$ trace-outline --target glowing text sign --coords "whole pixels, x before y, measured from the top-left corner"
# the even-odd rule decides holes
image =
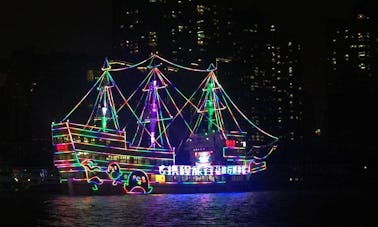
[[[244,165],[230,165],[226,166],[220,165],[211,165],[213,166],[208,165],[200,166],[178,165],[170,165],[168,166],[162,165],[160,166],[159,167],[159,174],[164,175],[172,175],[195,176],[204,176],[227,175],[225,174],[232,175],[245,175],[249,173],[250,171],[249,167]]]

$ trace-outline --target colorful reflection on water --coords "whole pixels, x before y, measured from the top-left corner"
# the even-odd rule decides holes
[[[61,195],[19,194],[1,195],[2,206],[5,210],[3,217],[15,226],[330,226],[349,225],[353,223],[359,225],[373,221],[373,211],[367,208],[372,202],[367,193],[351,191],[346,193],[335,190],[329,191],[304,191],[288,190],[286,191],[261,191],[241,193],[177,194],[128,195],[112,196],[71,196]]]

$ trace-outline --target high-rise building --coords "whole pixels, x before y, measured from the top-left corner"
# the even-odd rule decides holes
[[[359,9],[351,14],[349,18],[342,20],[329,22],[327,31],[327,48],[328,52],[327,63],[327,95],[328,101],[326,119],[326,132],[328,140],[329,153],[333,160],[337,160],[341,155],[348,160],[358,159],[365,160],[375,152],[375,146],[374,142],[376,138],[377,112],[374,106],[377,101],[378,79],[378,67],[377,63],[378,51],[378,47],[377,18],[368,12],[368,8],[363,9]]]
[[[242,33],[242,39],[235,39],[237,44],[235,45],[233,59],[240,65],[246,66],[242,71],[239,78],[245,89],[246,90],[238,95],[240,97],[244,96],[244,100],[248,100],[245,106],[246,110],[257,123],[263,125],[267,125],[270,131],[279,135],[283,142],[288,145],[297,144],[303,139],[304,133],[304,95],[302,80],[301,63],[300,59],[301,53],[301,45],[293,41],[288,41],[281,38],[276,25],[245,24]],[[256,134],[254,140],[261,140],[260,134]]]
[[[280,136],[284,143],[296,143],[303,138],[303,89],[300,57],[301,51],[301,45],[295,42],[282,40],[276,26],[259,23],[249,11],[241,11],[228,1],[210,1],[196,0],[188,1],[142,0],[133,2],[115,1],[113,5],[114,9],[114,38],[113,47],[116,55],[130,60],[139,60],[144,59],[152,52],[156,52],[163,57],[179,64],[193,67],[206,68],[213,62],[218,68],[218,76],[222,84],[255,122],[274,134]],[[256,133],[251,139],[258,141],[264,141],[263,134]]]
[[[219,43],[221,31],[220,30],[228,26],[223,24],[223,20],[227,20],[227,17],[219,16],[220,12],[225,9],[216,4],[218,1],[188,1],[143,0],[134,2],[114,1],[114,36],[113,47],[119,55],[140,59],[152,53],[157,53],[162,56],[178,63],[190,63],[194,66],[200,66],[207,67],[208,62],[214,61],[214,56],[212,56],[214,44]]]

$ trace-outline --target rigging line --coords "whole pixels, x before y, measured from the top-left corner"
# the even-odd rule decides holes
[[[189,136],[191,136],[196,133],[199,128],[200,125],[203,119],[204,115],[205,114],[199,114],[197,118],[196,122],[193,128],[193,133]]]
[[[115,111],[115,104],[112,92],[111,93],[111,88],[109,88],[107,89],[109,102],[111,103],[110,109],[112,117],[113,122],[116,129],[119,130],[119,125],[117,113]]]
[[[253,156],[253,158],[259,160],[263,160],[267,158],[277,147],[277,145],[276,145],[272,147],[271,148],[270,150],[265,156],[261,157]]]
[[[212,100],[211,100],[213,104],[214,108],[214,112],[215,120],[212,121],[211,124],[216,127],[218,131],[220,130],[224,136],[222,125],[223,126],[219,117],[219,115],[221,112],[218,104],[219,104],[216,100],[217,97],[216,96],[214,92],[212,90]]]
[[[227,107],[228,111],[230,114],[233,120],[240,132],[242,132],[243,131],[240,126],[239,123],[236,118],[234,114],[227,101],[227,100],[223,94],[222,90],[223,91],[221,88],[220,92],[221,90],[221,96],[224,102]]]
[[[144,85],[144,86],[141,90],[145,92],[146,91],[148,92],[149,91],[149,87],[148,87],[150,83],[152,78],[155,74],[154,69],[153,69],[151,70],[150,70],[146,77],[147,78],[149,79],[147,81]]]
[[[115,83],[113,78],[112,77],[108,71],[107,76],[107,82],[111,85],[109,86],[105,86],[106,94],[108,95],[105,95],[106,100],[104,100],[104,106],[107,102],[108,103],[110,104],[109,109],[110,107],[110,111],[112,118],[112,119],[115,129],[119,129],[118,117],[115,111],[115,104],[112,91],[112,87],[113,87]]]
[[[278,141],[278,139],[277,139],[273,140],[273,141],[266,145],[253,145],[251,149],[249,150],[253,150],[253,148],[259,149],[269,147]]]
[[[108,97],[110,97],[111,107],[111,111],[113,122],[115,126],[115,127],[118,131],[120,128],[118,118],[118,113],[116,109],[116,105],[115,105],[113,93],[111,90],[112,88],[109,88],[108,91],[109,92]],[[108,71],[108,78],[113,87],[113,86],[116,87],[117,90],[119,94],[123,100],[125,99],[122,93],[115,82],[110,73]]]
[[[137,113],[137,111],[142,104],[142,102],[147,94],[143,93],[140,97],[134,109],[132,108],[128,102],[127,101],[127,106],[134,117],[137,121],[137,123],[142,123],[140,119],[139,118],[136,113]],[[126,127],[128,124],[129,123],[126,123]]]
[[[99,102],[101,102],[102,92],[103,91],[99,91],[96,98],[95,103],[94,103],[92,111],[85,125],[85,127],[87,127],[92,119],[94,114],[95,114],[95,111]],[[93,122],[95,123],[95,121],[93,118]]]
[[[179,109],[176,103],[172,97],[169,91],[167,90],[166,89],[167,94],[172,102],[174,107],[175,108],[177,112],[175,116],[173,118],[172,123],[180,114],[182,121],[183,119],[184,123],[188,129],[192,132],[192,131],[189,124],[187,122],[182,114],[183,109],[185,108],[188,103],[187,101],[180,109]]]
[[[127,105],[133,116],[136,118],[137,122],[137,126],[132,140],[132,144],[134,144],[135,140],[137,137],[139,133],[139,130],[142,130],[141,127],[143,128],[144,127],[143,124],[144,124],[141,120],[144,113],[145,104],[143,107],[141,111],[141,112],[140,116],[137,116],[136,109],[139,108],[139,107],[144,99],[145,95],[146,97],[147,95],[146,93],[142,93],[142,95],[141,95],[136,108],[135,111],[127,102]],[[147,97],[146,98],[147,100]]]
[[[140,136],[137,143],[136,147],[140,147],[141,142],[145,131],[144,130],[144,126],[140,126],[142,127],[140,134]]]
[[[210,82],[210,77],[211,79],[210,72],[203,81],[203,83],[201,83],[201,85],[204,84],[202,88],[202,92],[200,98],[197,103],[196,107],[198,107],[197,110],[200,114],[200,112],[205,112],[202,110],[206,109],[204,107],[206,103],[207,91],[206,87],[208,87],[208,85]]]
[[[95,87],[96,87],[100,80],[102,80],[105,74],[102,74],[102,75],[96,82],[92,87],[79,102],[61,121],[62,122],[66,120],[78,107],[87,97]]]
[[[145,100],[144,106],[139,120],[144,118],[143,117],[143,116],[147,106],[148,106],[148,99],[149,101],[151,97],[151,94],[149,94],[150,96],[147,96]],[[151,133],[147,128],[145,125],[146,125],[146,122],[142,122],[143,126],[142,124],[142,135],[143,135],[145,131],[148,135],[147,136],[151,137]],[[141,142],[142,142],[143,136],[141,136],[139,141],[138,146],[140,146]],[[157,141],[155,142],[160,146],[161,146]]]
[[[193,111],[190,122],[189,126],[193,121],[193,119],[195,119],[195,123],[193,127],[192,129],[191,127],[191,132],[189,136],[193,136],[191,135],[195,134],[196,130],[198,129],[199,125],[202,120],[203,116],[203,114],[197,114],[198,112],[198,110],[194,110],[196,111]],[[202,94],[203,96],[203,93]],[[202,99],[202,96],[201,97]]]
[[[185,131],[182,135],[181,139],[178,141],[180,141],[178,145],[178,150],[181,150],[181,148],[184,142],[184,138],[186,138],[185,134],[186,136],[188,132],[188,130],[190,130],[189,137],[195,133],[193,131],[191,127],[190,129],[190,124],[192,123],[192,119],[188,124],[185,120],[184,118],[184,121],[187,126],[186,130]]]
[[[146,129],[146,122],[141,121],[141,119],[143,119],[144,112],[146,109],[148,97],[146,97],[146,100],[145,98],[144,103],[141,114],[139,116],[139,121],[141,122],[140,126],[141,124],[141,132],[134,132],[136,133],[140,133],[140,135],[139,139],[138,144],[137,146],[140,147],[140,145],[142,142],[143,136]]]
[[[197,88],[192,95],[188,98],[172,83],[168,80],[168,78],[164,77],[166,76],[162,74],[162,75],[173,88],[180,96],[186,100],[186,103],[183,105],[185,106],[189,103],[192,107],[196,109],[196,111],[198,111],[197,106],[194,104],[193,104],[191,100],[195,95],[198,92],[199,88],[198,86]]]
[[[224,125],[223,117],[222,113],[221,108],[218,108],[219,104],[219,100],[218,102],[216,101],[220,99],[218,97],[215,93],[214,91],[214,104],[218,104],[217,109],[218,109],[215,113],[215,117],[217,122],[217,126],[218,125],[220,126],[218,127],[220,130],[224,139],[228,139],[227,138],[225,134]]]
[[[159,114],[157,114],[157,124],[159,133],[157,137],[158,137],[157,139],[155,135],[155,140],[159,140],[160,139],[162,145],[162,149],[164,145],[164,139],[162,135],[164,133],[161,128],[163,127],[163,130],[165,130],[164,125],[164,120],[162,121],[159,120],[162,119],[163,119],[163,115],[161,110],[160,107],[161,109],[160,100],[155,96],[158,96],[158,94],[154,93],[156,94],[152,94],[154,95],[157,101],[157,105],[159,110]],[[155,87],[154,89],[156,89]]]
[[[95,118],[94,120],[93,116],[95,113],[96,107],[97,109],[97,105],[100,101],[101,103],[101,98],[103,94],[104,91],[103,90],[99,90],[99,92],[97,94],[96,100],[91,113],[89,116],[87,123],[85,125],[86,128],[92,119],[93,119],[93,123],[95,123]],[[107,75],[108,74],[104,73],[104,77],[99,78],[101,79],[100,84],[102,84],[104,82],[105,78]],[[97,88],[98,90],[98,87]]]
[[[128,101],[129,101],[131,97],[127,99],[124,104],[126,104],[130,111],[133,116],[134,116],[137,121],[137,123],[142,124],[141,120],[140,120],[141,118],[137,116],[138,115],[134,112],[136,112],[130,105]],[[148,74],[143,81],[146,81],[147,79],[149,80],[145,83],[149,83],[151,78],[151,74]],[[142,94],[136,107],[137,109],[141,103],[144,96],[143,94]],[[120,93],[121,94],[122,94],[118,87],[119,86],[116,86]],[[137,90],[136,89],[132,95],[134,95],[135,94]],[[140,86],[144,84],[139,84],[141,85],[137,88],[142,87]],[[117,109],[120,110],[120,109],[121,108]],[[146,98],[147,100],[147,97]]]
[[[159,77],[163,77],[161,78],[166,80],[163,81],[167,81],[186,101],[183,106],[179,109],[176,103],[172,97],[172,96],[167,88],[164,89],[172,103],[177,112],[173,119],[170,123],[167,124],[167,130],[169,127],[178,116],[180,115],[182,120],[184,121],[184,123],[186,126],[191,132],[192,134],[192,131],[190,127],[183,116],[181,115],[182,111],[186,106],[189,102],[190,103],[193,105],[190,100],[196,93],[198,91],[198,87],[197,89],[192,95],[189,99],[184,96],[179,90],[179,89],[175,87],[175,85],[171,82],[169,80],[164,74],[160,72],[158,75]]]
[[[161,99],[160,102],[161,100],[162,107],[164,107],[164,109],[167,113],[169,116],[170,117],[172,117],[171,111],[169,110],[167,105],[161,97],[160,94],[157,94],[157,97]]]
[[[158,99],[162,99],[161,100],[162,103],[164,108],[169,115],[171,118],[172,116],[172,115],[168,107],[165,103],[164,101],[161,97],[159,93],[157,92]],[[160,74],[162,73],[160,71],[156,74],[159,79],[160,83],[164,84],[164,86],[159,88],[165,88],[163,89],[167,91],[166,86],[167,88],[167,86],[165,82],[161,76]],[[157,87],[156,89],[158,89]]]
[[[156,69],[154,73],[155,77],[155,81],[157,76],[158,80],[161,84],[161,85],[156,87],[156,89],[161,89],[165,88],[164,89],[168,86],[164,79],[163,79],[161,75],[162,75],[162,72],[160,70]]]
[[[160,95],[161,94],[157,94],[156,96],[158,101],[159,101],[159,106],[160,104],[159,108],[165,107],[164,108],[164,109],[169,116],[167,117],[172,118],[172,115],[170,110],[169,110],[167,105],[164,101]]]
[[[117,89],[124,101],[124,103],[118,108],[117,113],[123,108],[126,104],[136,93],[142,86],[144,83],[148,78],[148,76],[146,76],[141,82],[138,86],[127,99],[124,97],[121,91],[117,85],[116,84]]]
[[[141,123],[140,123],[138,124],[137,124],[134,135],[131,141],[131,144],[135,144],[134,143],[138,134],[137,132],[139,132],[139,128],[141,127]]]
[[[201,95],[197,103],[197,105],[195,105],[196,110],[193,114],[193,119],[195,114],[197,116],[195,124],[193,127],[192,132],[190,135],[191,137],[198,129],[199,128],[204,116],[203,111],[201,111],[201,107],[202,108],[205,101],[206,90],[204,89],[202,89]],[[202,87],[207,87],[207,85],[209,82],[210,76],[210,72],[203,80],[197,90],[198,90]],[[195,113],[202,113],[198,115]]]
[[[143,119],[144,113],[146,109],[146,107],[148,104],[149,97],[148,95],[150,94],[146,94],[146,98],[145,98],[143,107],[141,113],[138,118],[142,128],[141,129],[141,134],[139,138],[138,145],[136,146],[140,146],[141,143],[143,138],[143,135],[146,129],[145,124],[146,126],[146,122],[140,120],[142,120]],[[135,132],[138,133],[140,132]]]
[[[227,93],[219,83],[220,86],[227,98],[231,103],[234,107],[245,120],[261,132],[268,136],[277,140],[278,140],[278,137],[272,135],[260,128],[245,116],[242,112],[236,105],[232,100]]]
[[[158,126],[159,128],[159,132],[160,132],[158,137],[161,137],[161,142],[163,146],[164,144],[163,145],[164,142],[162,134],[164,133],[166,141],[170,149],[172,148],[167,132],[168,126],[167,128],[164,122],[166,121],[163,120],[161,124],[163,129],[163,131],[161,131],[160,124],[159,122]],[[160,110],[161,105],[160,101],[161,101],[159,94],[157,94],[158,97],[159,95],[158,102],[159,109]],[[162,115],[162,111],[159,111],[159,112],[160,116],[160,119],[163,119],[164,116]]]
[[[168,129],[175,119],[176,119],[180,114],[181,118],[186,126],[189,131],[190,129],[191,134],[193,134],[194,133],[191,127],[190,126],[190,125],[185,119],[182,115],[182,111],[188,103],[187,101],[185,104],[180,108],[182,109],[178,109],[178,107],[176,103],[174,101],[168,90],[166,90],[167,94],[170,98],[170,99],[174,105],[175,109],[176,107],[177,112],[175,116],[173,117],[172,121],[168,123],[166,128]]]
[[[155,140],[154,142],[158,144],[162,149],[164,144],[163,136],[162,136],[165,131],[165,133],[167,142],[169,147],[171,148],[171,146],[167,135],[166,132],[167,129],[165,127],[163,115],[161,109],[161,101],[162,101],[158,92],[156,91],[154,91],[154,92],[150,94],[150,97],[154,96],[158,103],[159,115],[157,116],[158,118],[158,127],[159,133],[156,137],[155,135]],[[148,134],[151,136],[152,131]],[[157,90],[156,86],[155,88],[154,86],[154,90]],[[161,144],[158,141],[160,138]],[[161,127],[163,127],[163,131],[162,132]],[[168,112],[170,111],[165,110]],[[159,117],[160,114],[160,119]],[[160,123],[161,122],[163,123]]]
[[[202,72],[209,72],[214,71],[217,69],[215,68],[209,67],[209,68],[205,70],[201,69],[198,69],[187,67],[174,63],[163,58],[158,55],[154,54],[153,56],[154,56],[167,63],[177,67],[183,69],[191,71]]]
[[[121,71],[131,69],[139,66],[145,63],[153,57],[154,56],[150,56],[150,57],[146,59],[141,61],[142,62],[136,63],[136,64],[125,67],[113,69],[112,67],[111,69],[112,62],[108,62],[108,66],[106,68],[102,67],[102,71]],[[115,64],[118,64],[118,62],[115,62]]]
[[[174,90],[180,94],[182,98],[183,98],[187,101],[186,102],[183,106],[183,107],[187,105],[187,103],[191,104],[192,107],[196,109],[196,111],[199,111],[197,107],[191,100],[197,93],[199,89],[200,89],[202,84],[205,82],[206,78],[204,79],[193,93],[188,99],[172,82],[163,74],[160,75],[172,86]]]
[[[183,120],[185,125],[186,125],[189,130],[191,130],[190,127],[183,116],[181,115],[182,111],[187,104],[186,102],[185,105],[179,109],[177,105],[171,95],[167,89],[165,89],[166,92],[170,99],[173,104],[173,105],[177,112],[174,117],[171,116],[169,117],[172,117],[172,121],[168,123],[165,129],[165,132],[170,126],[171,125],[172,125],[174,120],[180,115],[182,120]]]

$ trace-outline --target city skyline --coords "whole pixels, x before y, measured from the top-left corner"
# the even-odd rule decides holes
[[[4,24],[3,28],[5,32],[0,47],[0,58],[9,57],[11,53],[26,47],[32,47],[37,52],[45,53],[56,52],[77,53],[102,56],[112,56],[112,3],[100,1],[83,1],[77,2],[69,1],[59,5],[48,2],[40,1],[35,3],[26,2],[23,6],[12,2],[7,3],[7,9],[1,17]],[[355,6],[360,7],[356,0],[345,3],[341,1],[318,1],[314,3],[304,3],[300,1],[273,2],[259,1],[240,1],[232,4],[243,13],[255,13],[257,18],[265,23],[275,24],[280,32],[286,39],[299,42],[302,46],[304,89],[314,97],[317,127],[321,127],[324,119],[325,87],[325,32],[327,20],[345,19],[352,13]],[[374,6],[373,2],[367,2]]]
[[[1,37],[0,48],[0,93],[2,128],[0,132],[0,189],[7,223],[11,221],[15,225],[50,226],[103,225],[108,226],[153,225],[164,226],[219,225],[241,226],[269,225],[291,226],[322,225],[371,225],[377,221],[375,207],[378,171],[378,155],[376,148],[378,110],[375,106],[378,99],[378,2],[374,0],[329,1],[219,0],[101,0],[37,1],[5,1],[0,16]]]
[[[212,29],[212,25],[228,22],[231,24],[240,22],[240,17],[232,17],[227,13],[227,19],[218,16],[202,19],[203,14],[213,8],[219,12],[227,12],[227,8],[219,8],[208,5],[193,9],[199,14],[189,19],[184,12],[181,16],[182,26],[172,19],[172,24],[168,24],[168,33],[163,29],[140,29],[139,24],[134,37],[126,36],[131,33],[126,28],[131,28],[135,20],[142,20],[146,19],[145,23],[149,23],[143,13],[136,13],[136,17],[124,18],[121,24],[111,23],[117,14],[103,16],[109,20],[98,17],[92,25],[86,25],[90,20],[90,14],[97,15],[101,10],[87,7],[83,12],[86,2],[75,8],[73,3],[55,9],[63,10],[58,12],[45,11],[53,6],[40,4],[35,7],[45,10],[37,20],[27,20],[28,16],[34,15],[37,11],[30,12],[25,14],[21,24],[25,29],[21,29],[15,25],[10,35],[31,33],[29,41],[14,39],[19,42],[15,54],[9,59],[2,63],[1,76],[11,82],[2,87],[4,92],[11,90],[21,84],[24,93],[16,94],[16,102],[8,98],[14,94],[4,93],[7,100],[12,106],[13,124],[7,123],[14,134],[21,133],[25,125],[36,132],[43,132],[34,126],[42,123],[43,116],[55,117],[67,107],[60,106],[58,111],[51,104],[46,106],[44,110],[38,109],[38,93],[29,94],[35,89],[44,92],[52,92],[48,81],[54,80],[50,76],[62,79],[68,76],[82,78],[81,86],[85,85],[85,70],[97,69],[93,62],[87,63],[88,59],[94,59],[100,65],[104,61],[97,59],[114,55],[115,45],[129,40],[141,45],[140,50],[145,51],[145,47],[156,47],[162,48],[168,46],[165,53],[176,55],[183,65],[193,63],[186,60],[191,58],[197,61],[206,51],[216,49],[217,45],[210,46],[207,42],[222,38],[221,43],[234,52],[230,55],[235,61],[231,68],[237,68],[239,64],[245,64],[244,68],[239,71],[238,81],[243,83],[244,92],[241,97],[252,102],[252,106],[248,107],[248,113],[254,116],[257,121],[274,129],[278,127],[281,138],[296,144],[303,139],[305,135],[313,140],[323,134],[325,128],[333,130],[333,136],[337,136],[338,132],[346,129],[342,119],[337,121],[342,125],[335,128],[332,124],[335,120],[326,119],[328,125],[324,125],[324,118],[331,115],[334,119],[346,114],[341,111],[348,108],[346,99],[343,104],[337,101],[342,100],[342,96],[334,96],[333,102],[340,105],[333,105],[333,113],[326,113],[327,103],[332,97],[326,94],[330,88],[326,83],[331,84],[336,81],[328,81],[334,73],[344,78],[345,72],[338,70],[334,72],[327,68],[333,55],[337,56],[338,62],[342,62],[345,57],[345,53],[349,53],[353,63],[358,65],[364,52],[355,52],[360,49],[350,49],[348,43],[342,45],[342,40],[357,41],[352,38],[344,38],[343,34],[336,36],[341,49],[326,49],[326,43],[332,41],[326,34],[326,28],[331,28],[330,32],[337,32],[339,28],[335,21],[354,21],[349,16],[355,15],[356,11],[350,10],[351,14],[338,12],[335,17],[329,17],[330,8],[323,13],[329,20],[322,20],[323,25],[318,24],[315,19],[311,23],[318,25],[317,29],[307,24],[302,30],[298,30],[299,25],[287,26],[296,15],[292,15],[286,22],[281,22],[279,14],[268,18],[263,15],[272,15],[263,10],[258,9],[263,7],[256,4],[247,4],[249,8],[238,9],[237,14],[251,8],[252,15],[248,15],[246,23],[239,26],[231,26],[231,30],[221,28]],[[56,98],[67,100],[63,84],[59,93],[55,94]],[[127,34],[112,40],[108,37],[114,35],[117,28]],[[221,57],[225,56],[230,52],[219,52],[211,53],[205,59],[215,58],[221,53]],[[175,10],[160,15],[169,18],[176,18]],[[18,120],[25,117],[36,120],[28,124]],[[220,74],[233,75],[230,69],[223,68]],[[96,33],[109,38],[107,41],[96,39]],[[125,4],[122,12],[128,12],[134,6]],[[126,48],[123,52],[131,57],[134,49]],[[233,87],[232,92],[239,92],[232,80],[227,86]],[[181,36],[176,36],[175,28],[183,27]],[[179,45],[171,47],[170,41],[177,38]],[[156,36],[165,42],[150,42]],[[309,45],[311,39],[303,37],[311,37],[318,46]],[[359,34],[359,27],[355,27],[351,34]],[[76,91],[82,91],[80,84],[75,83]],[[189,57],[186,51],[191,51],[192,45],[195,50]],[[110,24],[107,28],[102,30],[100,24]],[[198,36],[202,31],[206,38],[201,42],[202,37]],[[13,114],[19,110],[24,111],[20,116]],[[177,55],[177,47],[182,47],[180,55]],[[19,12],[28,12],[25,7],[32,5],[27,5]],[[35,81],[34,76],[45,75]],[[49,28],[55,28],[56,32],[49,32]],[[102,46],[98,49],[92,49],[91,46]],[[70,67],[66,67],[66,61],[71,62]],[[44,46],[43,39],[50,40]],[[370,60],[374,60],[375,54],[371,54]],[[352,53],[358,53],[358,57],[353,57]],[[20,67],[21,62],[25,61],[24,67]],[[22,100],[28,100],[24,107]],[[351,140],[344,147],[350,147]],[[33,24],[32,28],[25,26],[28,24]],[[360,71],[352,71],[358,76]],[[84,28],[83,33],[79,32],[80,28]],[[239,38],[245,34],[248,38]],[[34,68],[33,72],[28,72],[30,68]],[[286,6],[293,6],[293,1]],[[311,102],[315,101],[314,110]],[[373,16],[369,21],[375,22]],[[345,87],[339,91],[346,92]],[[314,112],[316,122],[312,119]],[[356,132],[360,126],[355,125]],[[367,74],[375,73],[374,69]],[[302,79],[305,83],[302,90]],[[351,138],[354,130],[350,130]],[[326,53],[332,50],[334,54]],[[112,31],[105,30],[113,27]],[[71,73],[72,69],[79,70]],[[192,3],[191,7],[198,7]],[[114,5],[105,11],[111,10]],[[351,113],[349,119],[354,117]],[[82,21],[77,19],[82,16]],[[312,37],[315,32],[317,37]],[[300,3],[298,7],[304,7]],[[153,36],[147,35],[152,32]],[[27,40],[28,36],[22,37]],[[65,66],[64,70],[59,68]],[[337,146],[338,141],[333,144]],[[375,30],[370,26],[371,31]],[[43,115],[38,114],[39,110]],[[149,51],[143,55],[148,55]],[[312,97],[308,97],[308,92]],[[375,34],[371,33],[372,38]],[[7,65],[9,60],[11,64]],[[368,45],[369,41],[365,40]]]

